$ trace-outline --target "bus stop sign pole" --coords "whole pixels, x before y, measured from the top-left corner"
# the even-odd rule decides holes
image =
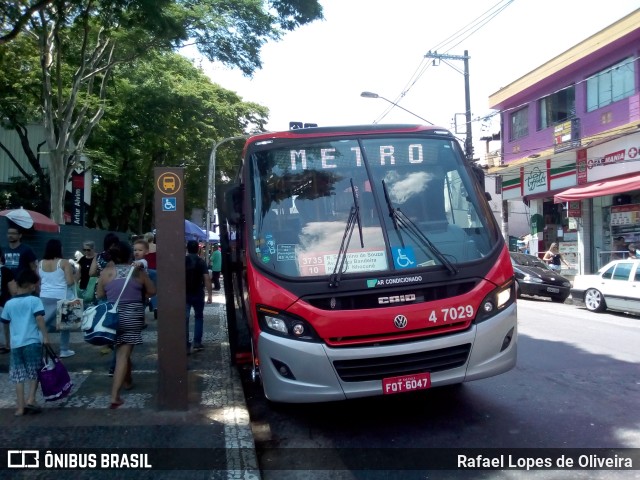
[[[154,204],[156,224],[157,262],[158,336],[158,407],[164,410],[188,410],[187,350],[187,338],[185,318],[186,295],[185,274],[184,174],[184,168],[172,168],[158,167],[154,169],[155,195]]]

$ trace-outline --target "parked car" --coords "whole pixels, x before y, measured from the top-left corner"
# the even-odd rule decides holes
[[[571,293],[574,304],[583,305],[590,311],[601,312],[607,309],[622,312],[640,314],[640,260],[628,259],[610,261],[595,274],[589,275],[579,275],[575,277]]]
[[[552,270],[541,260],[538,257],[522,253],[512,252],[510,254],[516,280],[516,288],[517,296],[526,295],[533,295],[551,298],[552,301],[562,303],[567,299],[570,294],[571,282],[557,272]]]

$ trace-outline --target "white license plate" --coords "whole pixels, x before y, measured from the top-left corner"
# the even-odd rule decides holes
[[[547,291],[551,293],[559,293],[561,289],[552,287],[547,287]]]
[[[383,394],[394,394],[418,390],[423,390],[431,387],[430,372],[417,374],[386,378],[382,380]]]

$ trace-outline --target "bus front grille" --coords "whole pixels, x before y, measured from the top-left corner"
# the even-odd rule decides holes
[[[458,346],[409,354],[347,360],[337,360],[332,363],[342,381],[349,382],[354,382],[376,380],[391,377],[418,373],[442,371],[459,367],[465,364],[470,353],[471,343]]]

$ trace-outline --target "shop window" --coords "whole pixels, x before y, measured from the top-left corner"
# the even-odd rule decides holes
[[[632,96],[635,92],[636,63],[634,58],[628,58],[602,71],[587,79],[587,111],[590,112],[625,98]]]
[[[543,98],[538,101],[538,130],[545,129],[559,123],[575,117],[575,86],[570,86],[555,93]]]

